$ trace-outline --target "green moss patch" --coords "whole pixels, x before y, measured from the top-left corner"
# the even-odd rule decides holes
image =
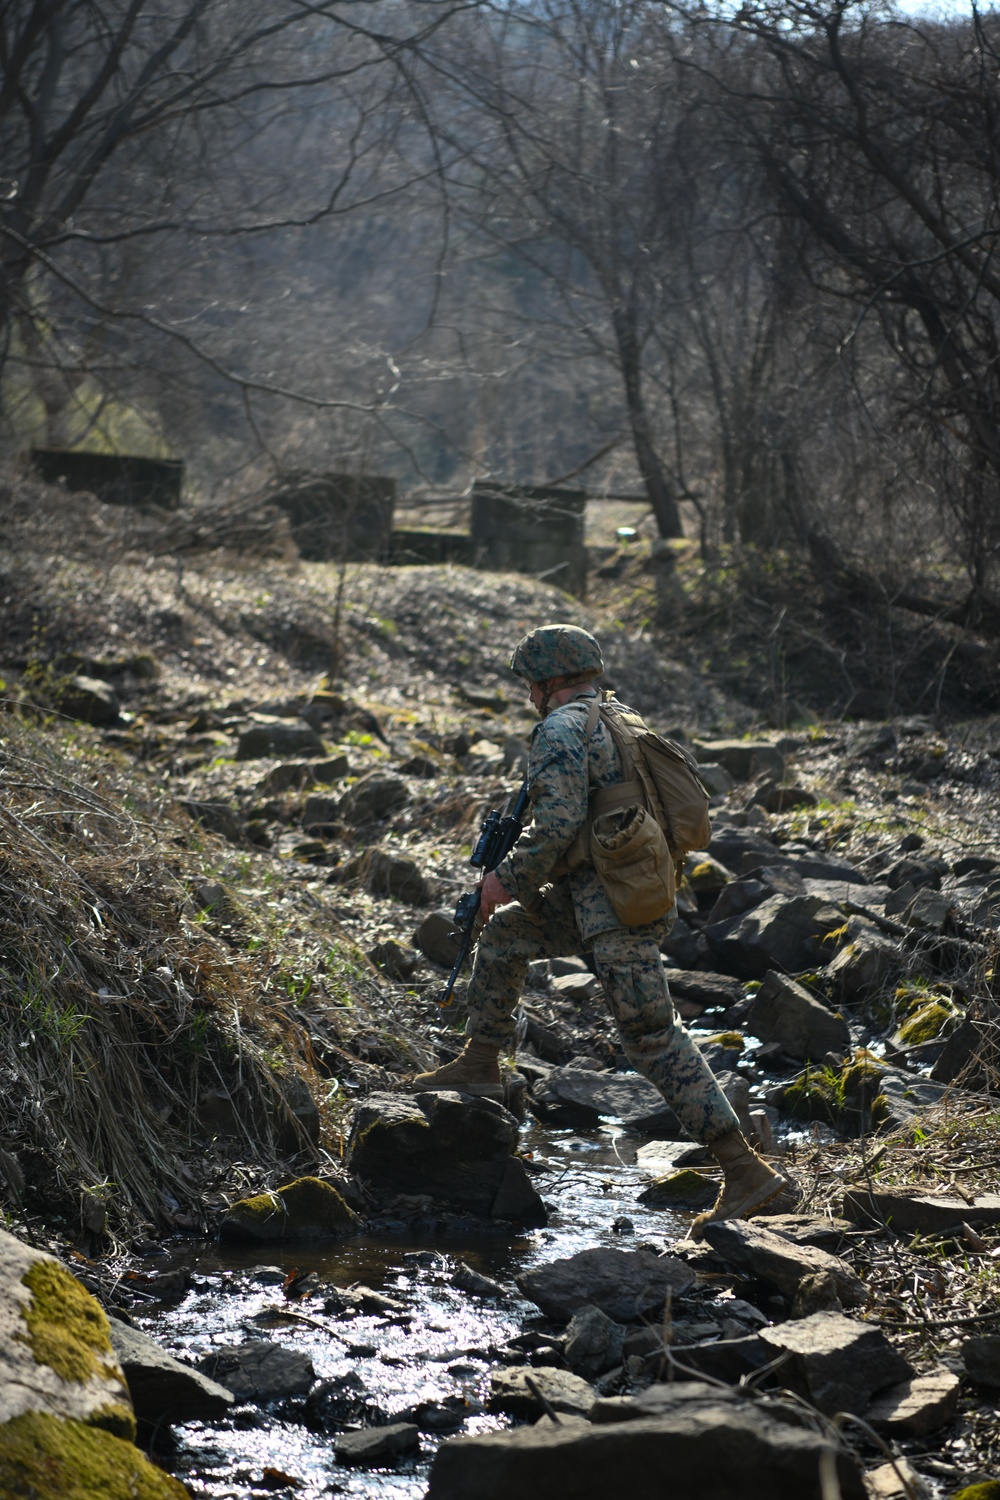
[[[260,1194],[240,1200],[228,1211],[219,1231],[224,1237],[266,1241],[293,1239],[339,1239],[355,1230],[360,1222],[334,1186],[315,1177],[304,1177],[278,1188],[275,1192]]]
[[[0,1494],[7,1500],[191,1500],[186,1489],[180,1482],[158,1469],[134,1446],[123,1439],[72,1420],[62,1419],[44,1413],[27,1412],[0,1427]]]
[[[952,1022],[954,1015],[954,1008],[938,999],[931,999],[911,1013],[898,1029],[894,1040],[898,1046],[912,1046],[936,1039]]]
[[[50,1366],[62,1379],[83,1385],[93,1378],[120,1378],[110,1341],[107,1317],[98,1303],[65,1268],[50,1260],[39,1260],[32,1265],[21,1280],[32,1294],[31,1304],[21,1310],[28,1332],[14,1336],[30,1347],[37,1363]]]
[[[655,1179],[639,1196],[638,1201],[646,1206],[657,1208],[692,1208],[697,1209],[709,1206],[714,1203],[718,1193],[718,1186],[716,1182],[692,1169],[686,1169]]]
[[[744,1039],[740,1033],[735,1031],[725,1031],[711,1035],[705,1039],[704,1045],[716,1044],[730,1050],[743,1051],[745,1046]]]
[[[953,1496],[953,1500],[1000,1500],[1000,1480],[991,1480],[965,1487]]]

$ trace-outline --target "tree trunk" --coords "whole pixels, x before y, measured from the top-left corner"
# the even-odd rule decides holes
[[[634,309],[620,306],[613,311],[614,329],[625,392],[629,421],[638,465],[661,537],[676,538],[684,535],[674,488],[660,461],[651,437],[641,384],[641,353]]]

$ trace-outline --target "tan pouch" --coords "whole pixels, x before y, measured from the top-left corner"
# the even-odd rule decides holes
[[[591,858],[618,918],[625,926],[637,926],[653,922],[667,914],[674,907],[676,891],[674,861],[659,823],[646,809],[636,804],[621,813],[605,813],[594,821],[590,843]]]

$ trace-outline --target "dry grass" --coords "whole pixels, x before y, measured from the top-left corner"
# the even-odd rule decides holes
[[[183,848],[184,832],[165,800],[157,804],[131,780],[77,734],[72,739],[9,714],[0,719],[0,1072],[5,1103],[4,1144],[42,1154],[65,1201],[94,1192],[108,1202],[112,1221],[126,1227],[140,1215],[161,1225],[179,1211],[199,1214],[213,1125],[205,1116],[206,1094],[230,1112],[242,1159],[266,1169],[310,1145],[289,1100],[305,1079],[322,1102],[326,1089],[315,1073],[307,1029],[296,1015],[295,995],[275,980],[285,972],[273,946],[243,918],[244,944],[227,941],[190,899],[184,878],[197,863]],[[214,1142],[223,1157],[236,1154],[231,1143]]]

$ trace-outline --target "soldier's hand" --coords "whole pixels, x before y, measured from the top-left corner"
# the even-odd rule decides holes
[[[484,921],[488,921],[496,907],[510,903],[514,898],[505,890],[495,872],[491,871],[484,876],[481,885],[481,895],[480,908]]]

